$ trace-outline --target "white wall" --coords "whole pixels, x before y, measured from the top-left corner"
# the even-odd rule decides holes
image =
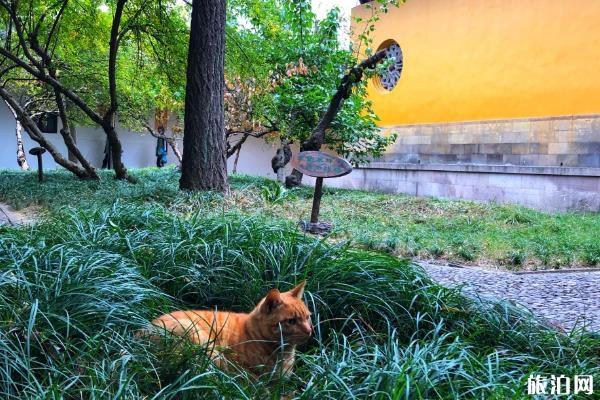
[[[127,167],[140,167],[155,166],[156,160],[155,153],[156,139],[146,133],[131,132],[125,129],[117,129],[123,146],[123,161]],[[15,120],[10,111],[3,102],[0,102],[0,168],[19,168],[16,159]],[[103,161],[106,136],[101,129],[90,127],[77,127],[77,144],[81,151],[93,165],[100,167]],[[39,146],[29,136],[24,130],[22,134],[29,164],[33,168],[37,168],[36,158],[28,153],[31,148]],[[66,158],[67,150],[60,133],[45,135]],[[44,169],[52,169],[58,166],[47,152],[43,157]],[[176,159],[169,147],[168,163],[176,163]]]

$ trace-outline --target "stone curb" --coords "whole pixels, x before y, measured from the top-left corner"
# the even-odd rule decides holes
[[[600,268],[577,268],[573,269],[564,269],[546,270],[524,271],[508,271],[516,275],[537,274],[561,273],[566,273],[589,272],[600,272]]]
[[[541,274],[564,273],[575,273],[586,272],[595,273],[600,272],[600,268],[593,267],[587,268],[558,269],[536,270],[514,271],[502,269],[489,269],[476,266],[468,266],[450,262],[443,264],[438,264],[423,260],[414,260],[412,261],[424,268],[427,264],[440,267],[446,267],[476,270],[491,273],[504,273],[516,275]]]

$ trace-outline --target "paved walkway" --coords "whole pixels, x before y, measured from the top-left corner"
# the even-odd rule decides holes
[[[29,221],[29,218],[24,214],[14,210],[6,204],[0,202],[0,225],[8,224],[9,225],[14,225],[26,223]]]
[[[448,287],[465,284],[464,289],[467,293],[473,293],[483,297],[491,297],[511,300],[527,307],[534,313],[568,330],[577,323],[585,322],[590,330],[600,331],[600,271],[549,273],[515,274],[510,272],[489,270],[472,267],[455,267],[418,262],[430,275],[433,279]]]

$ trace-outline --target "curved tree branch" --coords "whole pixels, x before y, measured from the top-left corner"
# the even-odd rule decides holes
[[[379,51],[352,68],[345,74],[331,100],[327,109],[308,139],[301,143],[300,147],[300,151],[319,151],[325,140],[325,132],[337,115],[346,99],[350,97],[353,87],[363,79],[365,69],[372,69],[386,57],[385,49]],[[286,187],[294,187],[300,185],[302,178],[302,173],[294,169],[290,175],[286,177]]]

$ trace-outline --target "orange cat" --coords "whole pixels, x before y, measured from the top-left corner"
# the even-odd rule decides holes
[[[173,334],[184,337],[196,344],[206,346],[216,364],[226,369],[224,358],[237,364],[256,374],[279,371],[289,375],[293,367],[296,345],[304,343],[309,339],[312,332],[310,313],[302,299],[305,281],[289,291],[283,293],[276,289],[271,289],[249,314],[206,310],[175,311],[155,319],[151,324],[165,329]]]

